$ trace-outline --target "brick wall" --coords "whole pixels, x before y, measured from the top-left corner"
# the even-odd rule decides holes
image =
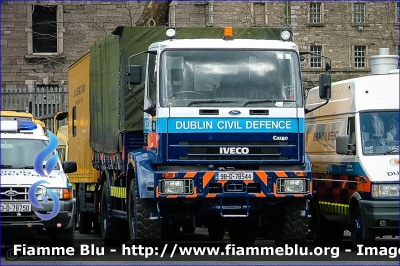
[[[193,27],[211,26],[216,27],[230,26],[237,27],[279,27],[289,22],[292,26],[294,34],[294,41],[298,44],[301,51],[307,51],[311,45],[322,45],[324,54],[332,59],[332,77],[336,80],[369,73],[369,66],[364,70],[354,69],[352,65],[353,60],[352,49],[353,45],[365,45],[367,49],[367,56],[376,55],[379,48],[386,47],[390,48],[391,54],[397,54],[398,40],[397,5],[396,1],[388,2],[366,2],[366,21],[362,30],[359,30],[357,25],[352,25],[352,2],[323,2],[323,25],[318,27],[311,26],[307,23],[308,9],[309,2],[291,1],[287,3],[281,1],[235,2],[213,1],[172,1],[170,15],[170,25],[180,27],[184,26]],[[31,58],[27,57],[29,25],[28,20],[31,4],[36,2],[6,2],[2,1],[2,86],[13,87],[23,86],[35,82],[41,84],[67,84],[67,74],[68,66],[86,52],[94,42],[109,33],[118,26],[125,25],[133,25],[138,18],[145,3],[139,2],[55,1],[51,2],[41,1],[39,3],[49,3],[62,5],[63,23],[59,25],[63,32],[64,46],[63,56],[43,58]],[[303,71],[303,78],[307,88],[313,86],[322,69],[310,69],[308,59],[302,63]]]

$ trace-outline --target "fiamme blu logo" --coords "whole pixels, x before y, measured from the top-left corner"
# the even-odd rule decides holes
[[[48,131],[49,141],[48,145],[40,151],[38,153],[35,158],[34,163],[34,169],[40,176],[44,177],[48,177],[54,169],[58,162],[58,154],[54,152],[57,147],[59,142],[57,138],[52,132]],[[39,218],[43,220],[49,220],[55,217],[58,213],[60,209],[60,202],[58,197],[55,192],[50,189],[45,189],[44,192],[40,196],[43,203],[50,203],[46,195],[50,196],[53,202],[53,208],[52,212],[48,214],[44,214],[34,211]],[[46,184],[51,185],[48,181],[43,179],[36,182],[32,185],[28,192],[28,197],[32,205],[37,208],[42,209],[44,208],[35,195],[38,188],[41,184]],[[46,162],[46,164],[44,165],[46,158],[53,153],[54,153]],[[46,174],[44,170],[44,166],[45,166]]]

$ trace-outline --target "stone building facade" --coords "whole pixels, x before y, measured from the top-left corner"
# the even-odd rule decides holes
[[[241,27],[279,27],[290,23],[294,34],[293,39],[298,44],[301,51],[311,51],[322,54],[330,58],[332,63],[332,76],[334,81],[370,73],[369,56],[378,54],[378,48],[389,48],[391,54],[398,54],[398,5],[396,1],[355,2],[351,1],[311,1],[182,1],[172,1],[169,7],[169,27],[222,27],[226,26]],[[68,67],[88,50],[93,43],[121,25],[134,26],[146,2],[64,1],[37,1],[31,2],[1,1],[1,18],[2,88],[29,86],[35,84],[64,86],[68,84],[67,75]],[[324,71],[325,61],[309,55],[302,64],[304,85],[306,89],[312,87],[317,80],[318,74]],[[46,40],[46,28],[43,35],[37,35],[37,22],[43,22],[43,18],[50,14],[55,19],[53,30],[57,36],[50,44],[45,42],[52,52],[38,51],[42,47],[40,40]]]

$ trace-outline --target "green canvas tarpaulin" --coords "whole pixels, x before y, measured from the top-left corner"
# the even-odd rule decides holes
[[[129,86],[126,76],[129,56],[147,50],[151,43],[166,40],[165,27],[118,27],[108,36],[92,45],[90,49],[90,120],[90,146],[97,151],[111,154],[122,150],[122,137],[121,133],[129,131],[143,131],[143,113],[136,103],[134,98],[129,90]],[[234,28],[234,39],[279,39],[280,29],[274,28]],[[223,38],[223,28],[200,28],[177,28],[177,39],[192,38]],[[132,91],[143,108],[144,90],[144,84],[132,87]],[[146,54],[132,58],[130,64],[145,65]]]

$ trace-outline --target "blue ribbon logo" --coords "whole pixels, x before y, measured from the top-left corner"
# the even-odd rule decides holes
[[[58,139],[52,132],[48,131],[49,138],[49,142],[47,146],[39,152],[35,158],[34,163],[34,168],[36,172],[42,176],[48,176],[44,173],[43,168],[43,164],[46,157],[51,154],[55,151],[57,147],[59,142]],[[58,155],[56,152],[46,163],[46,170],[49,175],[53,169],[54,170],[55,167],[58,161]]]
[[[50,195],[53,201],[53,211],[49,214],[42,214],[36,211],[34,211],[35,213],[40,219],[45,220],[49,220],[55,217],[58,213],[60,209],[60,202],[58,197],[55,193],[54,191],[45,189],[45,192]],[[41,180],[36,182],[31,186],[31,187],[28,192],[28,197],[32,205],[36,207],[36,208],[43,209],[43,207],[40,203],[36,197],[36,191],[39,185],[43,183],[46,184],[51,184],[47,181],[45,180]],[[41,194],[43,195],[40,195],[43,202],[47,203],[49,202],[46,196],[46,195]]]
[[[43,164],[47,156],[51,155],[56,149],[59,143],[58,139],[52,132],[48,131],[49,138],[49,142],[47,146],[39,152],[35,158],[34,163],[34,169],[40,176],[44,177],[48,176],[54,169],[58,162],[58,154],[56,153],[47,161],[45,167],[46,167],[47,176],[43,170]],[[46,193],[52,198],[53,202],[53,211],[49,214],[42,214],[36,211],[34,211],[39,218],[43,220],[49,220],[55,217],[58,213],[60,209],[60,202],[58,197],[55,192],[49,189],[45,189],[45,193]],[[44,180],[40,180],[32,185],[28,192],[28,197],[32,205],[37,208],[43,209],[43,207],[36,197],[36,191],[39,185],[44,183],[50,185],[48,181]],[[49,201],[46,196],[42,194],[41,197],[44,203],[48,203]]]

